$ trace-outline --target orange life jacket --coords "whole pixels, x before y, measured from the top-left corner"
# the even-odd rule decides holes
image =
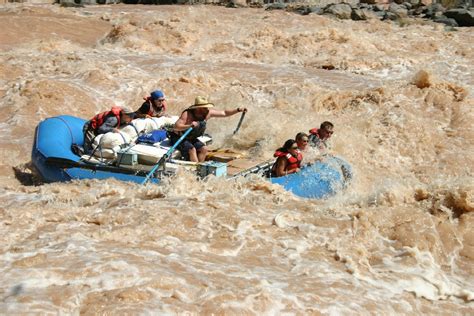
[[[300,168],[303,157],[301,153],[301,152],[298,151],[298,153],[297,157],[295,157],[289,153],[287,152],[283,152],[278,150],[274,152],[274,157],[285,157],[287,161],[288,162],[286,166],[285,171],[292,170],[298,168]],[[274,167],[276,167],[276,164],[274,164]]]
[[[94,116],[90,121],[90,127],[96,132],[99,127],[103,124],[105,119],[108,115],[113,114],[117,119],[117,126],[120,126],[120,120],[121,116],[122,108],[115,106],[111,108],[111,110],[100,113]]]
[[[147,114],[147,115],[152,116],[153,116],[161,112],[167,111],[166,110],[166,101],[163,101],[162,104],[162,110],[159,112],[155,112],[152,98],[150,96],[142,98],[149,104],[149,110]]]

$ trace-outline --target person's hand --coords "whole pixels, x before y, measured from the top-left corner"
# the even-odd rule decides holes
[[[147,114],[146,114],[145,118],[152,118],[152,116],[151,116]]]
[[[296,168],[295,171],[295,173],[300,172],[300,168]]]
[[[120,133],[120,130],[116,128],[114,128],[113,131],[115,133]]]
[[[205,122],[207,121],[203,120],[198,122],[200,124],[198,125],[200,129],[201,129],[205,128],[207,123]]]
[[[238,107],[237,110],[237,112],[247,112],[247,108],[243,107]]]
[[[191,122],[191,127],[194,128],[198,127],[199,126],[199,122],[196,121],[192,121],[194,122]]]

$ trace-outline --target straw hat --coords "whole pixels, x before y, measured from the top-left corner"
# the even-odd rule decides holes
[[[193,105],[190,106],[189,109],[204,108],[211,108],[214,106],[213,103],[208,102],[208,100],[206,97],[202,96],[197,96]]]

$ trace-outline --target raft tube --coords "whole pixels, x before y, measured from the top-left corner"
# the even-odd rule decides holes
[[[352,177],[352,170],[349,164],[339,157],[330,156],[326,156],[323,160],[301,168],[300,172],[277,178],[270,178],[271,182],[282,186],[287,190],[300,197],[321,199],[333,195],[347,186]]]

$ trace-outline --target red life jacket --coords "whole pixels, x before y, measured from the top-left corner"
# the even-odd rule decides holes
[[[316,128],[312,128],[314,129],[309,130],[310,135],[309,136],[309,144],[314,147],[318,147],[320,150],[327,149],[328,147],[326,140],[324,140],[321,138],[319,133],[320,129]]]
[[[112,114],[117,118],[117,122],[118,122],[117,126],[120,126],[120,120],[121,116],[122,108],[115,106],[111,108],[111,110],[100,113],[94,116],[90,121],[90,127],[96,132],[99,127],[103,124],[105,119],[108,115]]]
[[[288,162],[286,166],[285,171],[292,170],[298,168],[300,168],[303,157],[300,151],[298,151],[298,153],[297,157],[295,157],[289,153],[287,152],[282,152],[278,150],[274,153],[274,157],[284,157],[287,159],[287,163]]]
[[[153,101],[150,96],[142,98],[149,104],[149,110],[147,114],[147,115],[152,116],[153,116],[158,113],[166,111],[166,101],[163,101],[162,104],[162,109],[160,112],[156,112],[155,114],[154,108]]]
[[[309,129],[309,133],[313,135],[315,135],[319,138],[320,138],[319,135],[319,130],[318,128],[314,128],[310,130]]]

